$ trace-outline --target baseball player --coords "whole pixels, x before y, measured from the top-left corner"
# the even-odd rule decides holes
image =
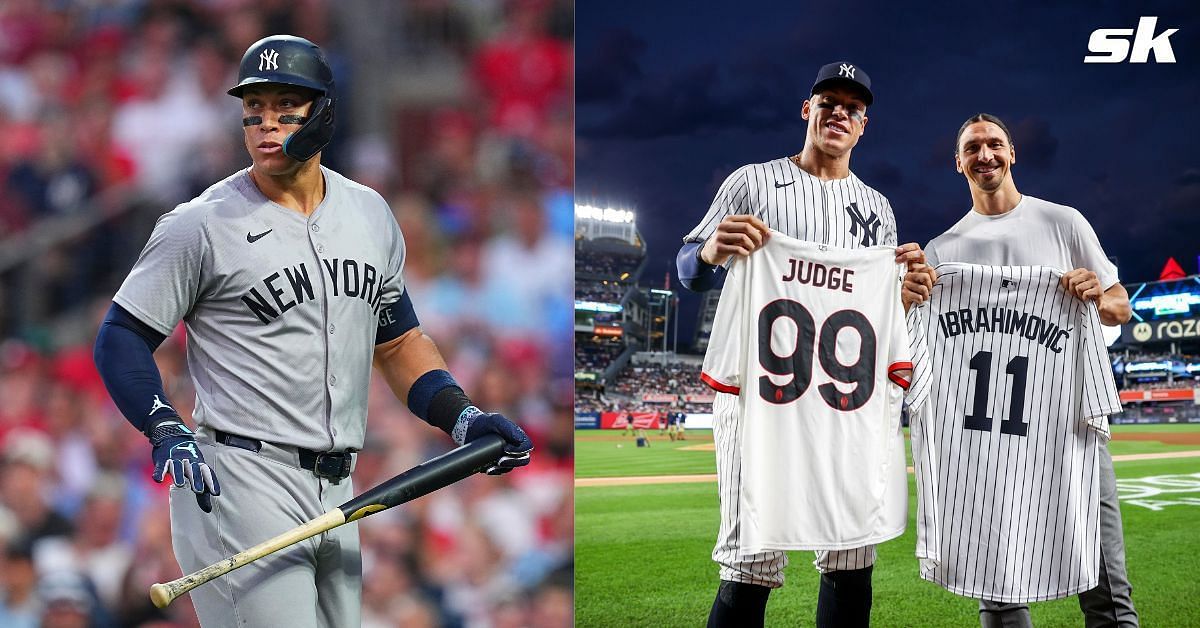
[[[520,428],[501,415],[478,410],[451,376],[433,341],[423,334],[403,280],[404,240],[387,204],[376,192],[320,165],[320,152],[332,138],[337,100],[332,72],[320,48],[303,38],[273,35],[252,44],[240,61],[238,83],[228,93],[242,100],[245,144],[253,163],[161,217],[102,325],[95,346],[95,362],[119,410],[151,441],[155,482],[171,478],[170,503],[174,551],[181,568],[188,573],[289,529],[353,497],[350,475],[364,440],[368,384],[372,362],[413,413],[463,443],[496,432],[508,442],[507,453],[488,473],[500,473],[528,464],[532,443]],[[360,623],[361,563],[356,526],[342,526],[271,558],[255,562],[191,593],[200,621],[207,626],[354,626]],[[181,420],[164,391],[151,353],[182,319],[187,327],[188,363],[197,391],[194,432]]]
[[[803,103],[800,116],[807,121],[806,141],[800,154],[737,169],[724,181],[704,218],[685,238],[677,258],[679,278],[685,287],[700,292],[714,287],[732,255],[746,256],[763,245],[771,228],[794,238],[844,248],[861,248],[879,244],[896,245],[896,225],[888,199],[861,181],[849,168],[850,155],[868,125],[867,110],[873,100],[870,78],[859,66],[837,61],[820,68],[808,100]],[[718,563],[721,583],[709,617],[709,626],[762,626],[769,590],[782,586],[786,555],[778,550],[743,555],[738,543],[740,455],[733,446],[737,416],[718,416],[714,422],[722,521],[712,559]],[[822,575],[817,608],[818,626],[860,626],[869,623],[872,566],[875,559],[874,545],[851,549],[818,552],[815,566]],[[914,268],[926,259],[918,244],[910,243],[896,248],[896,261]],[[932,284],[927,273],[917,271],[907,278],[918,285]],[[734,408],[737,404],[718,399],[713,405]],[[906,308],[916,293],[904,290]]]
[[[1095,301],[1101,323],[1118,326],[1132,317],[1127,290],[1120,283],[1116,267],[1107,258],[1091,225],[1077,210],[1019,193],[1010,171],[1016,160],[1016,150],[1006,125],[996,116],[984,113],[970,117],[959,129],[954,156],[956,170],[966,178],[974,205],[961,220],[926,246],[929,266],[949,261],[996,265],[1046,265],[1064,270],[1060,284],[1078,299]],[[1112,463],[1105,441],[1099,446],[1100,546],[1100,585],[1078,596],[1087,626],[1136,626],[1138,622],[1125,567],[1123,537]],[[994,603],[986,600],[979,605],[982,626],[1032,626],[1027,605]],[[915,266],[905,279],[905,293],[920,301],[929,296],[928,267]]]

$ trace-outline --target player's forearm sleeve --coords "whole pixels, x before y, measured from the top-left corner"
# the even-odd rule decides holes
[[[702,262],[699,257],[699,251],[704,242],[685,242],[677,254],[677,269],[679,280],[684,287],[695,292],[703,292],[714,288],[722,275],[722,268]]]
[[[166,337],[139,320],[122,307],[114,303],[101,324],[94,348],[94,362],[108,391],[118,408],[131,424],[144,433],[148,424],[159,417],[178,416],[168,402],[157,366],[153,358],[153,352]]]

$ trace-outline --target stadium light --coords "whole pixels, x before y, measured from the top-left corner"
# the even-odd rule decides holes
[[[604,208],[588,205],[581,204],[576,206],[575,210],[577,218],[591,219],[606,222],[622,224],[635,222],[635,215],[633,211],[611,208]]]

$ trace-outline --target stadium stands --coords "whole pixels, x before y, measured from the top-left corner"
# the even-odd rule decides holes
[[[575,356],[575,371],[603,371],[619,354],[625,350],[625,344],[616,338],[608,339],[588,339],[576,347]]]
[[[620,281],[627,281],[636,270],[640,260],[636,254],[632,255],[624,252],[600,251],[584,246],[580,243],[576,248],[576,257],[575,266],[577,275],[586,278],[614,279]]]

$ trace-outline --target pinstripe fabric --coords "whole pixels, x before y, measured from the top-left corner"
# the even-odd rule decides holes
[[[763,163],[746,165],[732,172],[721,185],[705,216],[683,239],[688,242],[703,241],[714,233],[717,225],[728,215],[747,214],[756,216],[772,228],[794,238],[844,248],[858,248],[874,244],[895,245],[897,241],[896,224],[890,204],[884,196],[868,186],[852,173],[844,179],[824,182],[802,170],[786,157]],[[718,478],[721,509],[721,523],[712,557],[720,567],[720,579],[776,587],[783,585],[783,570],[787,563],[786,554],[777,550],[742,556],[738,542],[741,462],[736,445],[740,442],[741,434],[735,396],[717,392],[714,404],[714,436],[717,446]],[[841,569],[858,569],[873,565],[876,556],[874,546],[849,550],[819,551],[813,565],[823,572]],[[878,225],[871,228],[862,226],[861,222]]]
[[[718,391],[739,390],[739,413],[747,418],[739,423],[737,443],[742,457],[738,545],[744,553],[794,549],[854,549],[893,538],[903,532],[907,517],[907,479],[899,415],[906,379],[896,372],[912,368],[900,296],[899,270],[892,247],[880,246],[857,250],[823,247],[775,233],[760,250],[733,263],[713,325],[727,332],[709,341],[701,379]],[[804,315],[798,319],[778,314],[780,306],[793,306]],[[831,364],[859,366],[834,376]],[[765,354],[798,358],[762,361]],[[845,278],[845,282],[816,279],[821,276]],[[807,331],[800,332],[797,320],[807,320]],[[784,388],[796,397],[784,400]]]
[[[927,344],[927,369],[918,364],[909,400],[914,412],[913,447],[918,479],[918,556],[923,558],[921,576],[963,596],[1011,603],[1055,599],[1095,587],[1099,564],[1097,439],[1107,439],[1107,416],[1121,408],[1104,347],[1095,304],[1078,300],[1059,288],[1060,271],[1045,267],[1004,267],[941,263],[933,296],[918,316],[912,316]],[[1018,313],[1025,315],[1029,326],[1037,316],[1039,333],[1014,331]],[[988,324],[975,325],[981,315]]]
[[[774,229],[794,238],[844,248],[856,248],[879,244],[896,245],[896,225],[890,204],[884,196],[865,184],[853,172],[843,179],[824,182],[800,169],[787,157],[765,163],[746,165],[733,172],[721,185],[707,213],[698,225],[684,237],[684,242],[697,242],[706,240],[726,216],[738,214],[754,215]],[[868,222],[879,221],[873,237],[864,242],[864,229],[856,225],[855,212]]]

